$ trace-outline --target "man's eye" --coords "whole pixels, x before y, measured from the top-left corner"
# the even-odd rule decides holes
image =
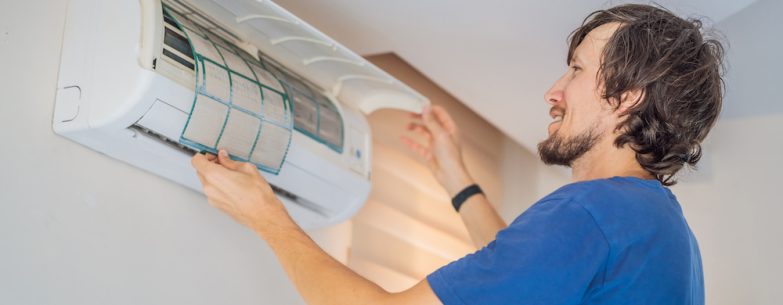
[[[578,66],[574,65],[571,67],[575,72],[578,71],[582,70],[582,68]]]

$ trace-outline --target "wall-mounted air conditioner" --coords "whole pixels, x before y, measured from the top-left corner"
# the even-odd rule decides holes
[[[131,1],[71,0],[68,7],[53,124],[55,132],[100,152],[199,191],[201,186],[189,162],[194,152],[227,148],[234,158],[255,163],[283,201],[294,219],[304,227],[312,228],[338,223],[353,215],[365,201],[370,189],[371,133],[365,116],[378,108],[394,108],[416,112],[429,103],[427,99],[370,63],[270,1],[230,0],[149,0]]]

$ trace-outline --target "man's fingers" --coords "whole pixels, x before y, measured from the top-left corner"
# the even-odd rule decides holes
[[[217,156],[213,154],[209,153],[205,153],[205,155],[208,161],[209,161],[213,162],[217,160]]]
[[[409,138],[404,136],[399,137],[403,143],[410,149],[428,161],[432,159],[432,154],[428,148]]]
[[[426,107],[422,113],[422,120],[424,124],[432,135],[436,137],[444,132],[443,128],[439,122],[434,118],[431,107]]]
[[[422,124],[414,123],[409,123],[407,127],[408,131],[413,131],[423,136],[428,143],[430,141],[432,136],[428,129],[423,125]]]
[[[235,171],[240,169],[243,163],[244,162],[240,162],[232,160],[229,155],[227,151],[223,149],[220,149],[217,157],[218,163],[219,164],[227,168],[228,169],[233,170]]]
[[[437,119],[441,126],[443,126],[444,130],[450,134],[456,134],[457,130],[457,126],[451,117],[448,113],[443,107],[439,105],[432,106],[432,113],[436,119]]]
[[[204,154],[195,154],[192,160],[192,163],[197,172],[200,180],[205,189],[209,187],[212,187],[215,182],[219,180],[224,180],[227,169],[213,161],[209,161],[207,156]]]
[[[240,170],[246,173],[251,175],[256,176],[263,178],[260,173],[257,166],[254,164],[249,162],[241,163]]]
[[[217,165],[208,160],[207,156],[203,154],[199,153],[194,155],[191,161],[192,166],[201,174],[203,175],[212,170],[213,167]]]
[[[192,165],[196,170],[202,183],[205,188],[210,186],[214,183],[216,178],[220,179],[218,178],[225,176],[226,168],[212,161],[209,161],[207,156],[204,154],[196,154],[192,159]]]

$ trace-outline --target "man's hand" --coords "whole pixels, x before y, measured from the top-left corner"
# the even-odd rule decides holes
[[[467,172],[462,158],[458,128],[447,112],[441,106],[434,106],[424,110],[421,115],[414,115],[415,121],[408,125],[408,129],[421,134],[428,144],[421,144],[403,135],[402,140],[406,145],[425,159],[434,175],[452,198],[466,187],[474,183],[472,179]],[[460,215],[475,245],[480,248],[486,245],[493,240],[498,232],[507,226],[484,195],[476,195],[467,199],[460,209]]]
[[[446,190],[451,198],[464,188],[474,182],[467,172],[462,157],[458,127],[443,107],[435,105],[424,109],[423,114],[413,114],[414,121],[408,125],[408,130],[419,133],[425,140],[427,144],[421,144],[406,136],[402,136],[401,140],[412,150],[424,158],[435,177]]]
[[[210,204],[226,213],[240,223],[254,230],[263,237],[265,231],[274,228],[294,226],[283,205],[275,195],[270,186],[261,175],[256,167],[250,163],[238,162],[231,159],[225,150],[220,150],[218,156],[207,154],[196,154],[192,159],[192,164],[197,171],[204,188],[204,192]]]

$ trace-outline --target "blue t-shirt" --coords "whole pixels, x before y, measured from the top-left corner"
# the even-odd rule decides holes
[[[500,304],[504,305],[521,304],[527,305],[540,304],[623,304],[704,305],[703,271],[698,246],[674,195],[657,181],[625,177],[609,178],[569,184],[543,198],[514,220],[510,226],[498,233],[495,240],[485,247],[430,274],[427,279],[434,292],[445,305]]]

